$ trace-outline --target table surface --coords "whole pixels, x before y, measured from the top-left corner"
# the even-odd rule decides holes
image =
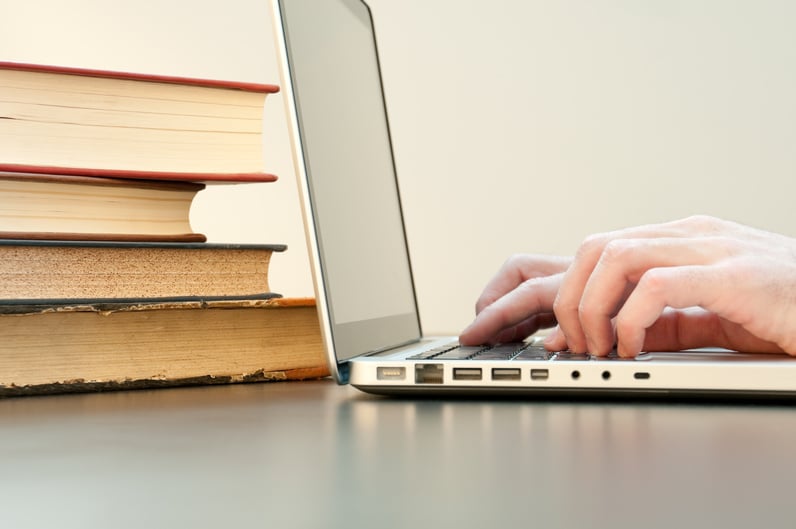
[[[537,527],[796,527],[796,406],[751,403],[400,399],[378,398],[324,380],[20,398],[0,400],[0,527],[170,527],[500,527],[506,525]]]

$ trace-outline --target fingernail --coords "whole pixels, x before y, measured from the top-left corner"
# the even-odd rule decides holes
[[[557,327],[547,335],[543,341],[543,346],[549,349],[559,349],[563,348],[565,341],[564,337],[559,327]],[[562,339],[564,342],[562,345]]]
[[[644,342],[644,333],[638,337],[628,338],[618,340],[617,349],[618,356],[625,358],[634,358],[640,353],[643,348]]]

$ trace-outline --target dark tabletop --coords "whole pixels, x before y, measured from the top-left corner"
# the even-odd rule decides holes
[[[46,527],[462,527],[737,527],[749,528],[796,527],[796,406],[751,403],[485,400],[398,400],[371,396],[327,381],[276,383],[0,399],[0,528]]]

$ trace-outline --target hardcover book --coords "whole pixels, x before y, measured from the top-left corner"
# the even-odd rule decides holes
[[[180,300],[165,301],[144,299],[110,303],[100,300],[87,300],[83,303],[0,304],[0,397],[69,392],[166,387],[170,386],[307,379],[328,376],[314,300],[301,298],[287,299],[266,295],[258,299]]]
[[[263,106],[267,95],[279,91],[275,85],[148,75],[19,63],[0,62],[0,154],[1,170],[12,172],[35,172],[168,180],[225,180],[272,181],[274,176],[264,173]]]
[[[269,264],[272,253],[286,250],[284,245],[186,243],[138,243],[87,241],[0,240],[0,300],[9,303],[24,303],[28,300],[157,298],[227,296],[252,296],[270,292],[268,277]]]
[[[9,173],[0,172],[0,238],[11,239],[78,240],[112,240],[162,242],[205,242],[206,236],[193,231],[190,221],[190,210],[196,194],[205,188],[204,184],[189,182],[121,179],[81,176]]]

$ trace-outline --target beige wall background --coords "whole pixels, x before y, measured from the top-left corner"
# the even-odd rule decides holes
[[[570,253],[591,232],[706,212],[796,236],[793,198],[796,191],[796,42],[796,3],[777,0],[524,0],[402,0],[370,0],[377,27],[386,92],[422,320],[426,332],[455,333],[468,322],[479,290],[509,254],[517,252]],[[131,2],[88,0],[0,0],[0,59],[261,82],[278,82],[268,0],[139,0]],[[193,212],[194,227],[218,242],[285,242],[290,249],[273,260],[272,287],[286,295],[310,295],[312,291],[281,97],[275,95],[266,103],[268,169],[282,177],[277,184],[215,188],[202,192]]]

